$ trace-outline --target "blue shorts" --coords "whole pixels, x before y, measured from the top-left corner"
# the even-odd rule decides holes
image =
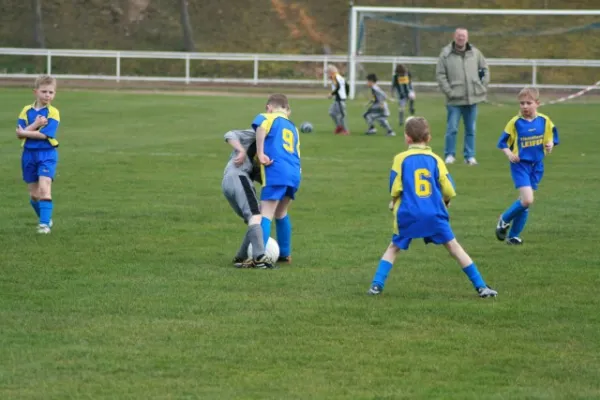
[[[544,173],[544,166],[542,161],[533,163],[533,162],[522,161],[520,162],[510,164],[511,175],[516,189],[529,186],[536,191]]]
[[[261,191],[261,195],[260,200],[281,200],[285,197],[290,197],[293,201],[295,198],[295,193],[299,189],[291,186],[278,185],[276,186],[267,186],[263,187]]]
[[[23,180],[27,183],[34,183],[39,181],[39,177],[42,176],[54,179],[55,177],[58,158],[58,153],[56,149],[40,150],[32,150],[24,149],[22,156],[22,170]]]
[[[447,243],[454,239],[455,237],[449,224],[447,225],[433,234],[422,238],[424,239],[425,244],[433,243],[434,244],[439,245]],[[407,237],[400,234],[394,234],[392,237],[392,243],[402,250],[408,250],[410,244],[413,239],[417,239],[414,237]]]

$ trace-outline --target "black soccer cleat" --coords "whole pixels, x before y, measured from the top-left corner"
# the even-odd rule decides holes
[[[497,225],[495,231],[496,238],[500,241],[504,241],[506,238],[510,225],[509,223],[505,223],[502,219],[501,215],[497,223]]]
[[[278,257],[278,258],[277,262],[280,263],[290,264],[292,263],[292,259],[291,255],[287,255],[289,256],[282,256]]]
[[[515,245],[520,246],[518,245],[523,245],[523,240],[519,237],[511,237],[506,240],[506,243],[509,245]]]
[[[273,269],[275,268],[274,264],[270,263],[267,257],[263,254],[253,260],[252,263],[256,269]]]

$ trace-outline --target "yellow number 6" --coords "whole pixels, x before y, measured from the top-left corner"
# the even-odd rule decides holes
[[[291,130],[287,129],[283,129],[282,136],[283,134],[283,146],[286,151],[290,153],[294,153],[294,145],[295,139],[294,134]]]
[[[432,187],[430,182],[425,178],[430,178],[431,174],[429,170],[422,168],[416,170],[414,174],[415,188],[416,195],[422,198],[429,197],[432,193]]]

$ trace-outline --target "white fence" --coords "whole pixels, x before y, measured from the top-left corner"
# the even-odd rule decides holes
[[[106,58],[115,60],[115,75],[95,75],[53,74],[57,77],[64,79],[131,81],[197,83],[238,83],[255,85],[264,84],[329,85],[325,70],[328,63],[343,64],[348,62],[348,55],[300,55],[278,54],[222,53],[196,53],[174,52],[126,51],[79,50],[0,48],[0,56],[37,56],[46,58],[46,73],[52,73],[52,60],[58,57]],[[491,84],[490,87],[507,88],[521,88],[525,83],[548,89],[581,89],[588,86],[582,85],[537,84],[537,67],[600,67],[600,60],[567,59],[524,59],[492,58],[487,60],[490,66],[531,67],[532,82],[523,82]],[[120,72],[122,59],[163,59],[180,60],[184,65],[184,76],[177,77],[137,76],[124,75]],[[259,63],[268,61],[287,62],[314,62],[324,69],[322,79],[297,79],[263,78],[259,77]],[[192,77],[190,71],[190,63],[194,60],[249,62],[253,63],[253,75],[246,77]],[[390,73],[400,63],[411,65],[435,65],[438,58],[430,57],[361,56],[356,56],[357,64],[366,63],[390,64]],[[2,73],[0,64],[0,79],[19,79],[33,77],[37,74],[21,73]],[[436,86],[435,81],[414,81],[415,86]],[[365,84],[361,80],[356,84]]]

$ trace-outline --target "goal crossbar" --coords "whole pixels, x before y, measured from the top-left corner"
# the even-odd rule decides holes
[[[350,12],[350,25],[348,46],[349,82],[350,89],[349,96],[352,100],[355,96],[356,90],[356,79],[357,37],[359,18],[359,14],[364,13],[397,13],[428,14],[481,15],[519,15],[530,16],[534,15],[545,16],[600,16],[600,9],[478,9],[456,8],[409,7],[357,6],[352,6]]]

